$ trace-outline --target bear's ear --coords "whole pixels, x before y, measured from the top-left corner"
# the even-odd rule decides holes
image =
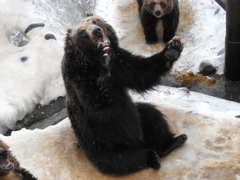
[[[93,13],[88,13],[87,12],[86,17],[93,16]]]
[[[68,36],[70,33],[71,35],[72,29],[68,29],[67,32]]]
[[[68,29],[67,32],[67,37],[72,37],[72,29]]]
[[[115,33],[116,35],[116,33],[112,26],[105,22],[104,23],[105,28],[106,26],[107,32],[107,36],[113,36]]]
[[[68,29],[67,32],[66,40],[66,44],[68,47],[72,47],[73,45],[72,39],[72,35],[71,32],[72,34],[72,29]]]
[[[113,45],[118,46],[118,39],[115,31],[112,26],[105,22],[104,26],[105,26],[107,30],[107,34],[106,34],[109,39],[111,43],[111,44],[115,44]]]

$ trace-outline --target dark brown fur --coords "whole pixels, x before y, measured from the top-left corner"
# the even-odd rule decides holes
[[[129,89],[142,93],[154,88],[154,86],[159,85],[160,77],[168,73],[174,62],[178,59],[183,48],[183,45],[179,37],[174,37],[161,52],[155,54],[149,57],[135,55],[124,49],[118,45],[118,39],[113,28],[102,19],[95,16],[85,18],[75,27],[71,28],[67,33],[65,45],[65,53],[62,62],[62,73],[66,91],[66,103],[69,118],[80,147],[85,153],[87,157],[98,170],[103,173],[116,176],[121,176],[136,172],[147,168],[160,169],[160,164],[159,160],[170,153],[175,149],[183,145],[187,138],[185,134],[180,135],[176,137],[170,130],[170,128],[163,114],[150,104],[133,102],[128,92]]]

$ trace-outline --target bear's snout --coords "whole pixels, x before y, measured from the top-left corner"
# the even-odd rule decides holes
[[[160,10],[156,10],[155,13],[156,16],[160,16],[161,15],[161,11]]]
[[[103,35],[101,28],[97,27],[95,27],[92,32],[93,34],[94,35],[98,37],[104,36]]]

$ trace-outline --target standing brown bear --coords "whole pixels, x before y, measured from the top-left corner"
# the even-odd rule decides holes
[[[163,40],[165,43],[175,36],[175,33],[178,26],[179,20],[179,11],[178,0],[136,0],[138,1],[139,9],[139,13],[141,21],[145,35],[146,43],[149,44],[154,44],[158,42],[158,37],[156,31],[157,24],[159,20],[162,20],[163,28],[164,28],[163,33]]]
[[[79,25],[68,30],[65,43],[65,52],[62,63],[62,70],[63,78],[66,90],[67,108],[68,114],[71,124],[80,146],[94,166],[102,173],[119,176],[128,174],[148,168],[160,169],[160,158],[165,156],[183,144],[188,139],[184,133],[176,137],[170,130],[169,126],[162,113],[150,104],[133,102],[128,92],[129,89],[142,93],[153,88],[155,85],[159,84],[160,77],[165,75],[171,68],[173,64],[179,57],[182,51],[183,47],[179,37],[174,37],[166,46],[162,51],[149,57],[135,55],[119,46],[119,42],[115,32],[112,27],[99,17],[91,16],[82,20]]]

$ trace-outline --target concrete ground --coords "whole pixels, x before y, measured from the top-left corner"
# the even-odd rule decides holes
[[[224,75],[213,74],[208,77],[214,78],[216,81],[215,85],[214,85],[211,87],[207,87],[202,84],[203,83],[199,83],[194,86],[189,88],[190,91],[197,92],[215,97],[231,101],[234,101],[240,103],[240,92],[239,94],[240,86],[240,80],[239,82],[235,81],[237,82],[227,80]],[[172,87],[184,87],[184,85],[182,85],[177,81],[175,77],[171,76],[168,76],[162,80],[162,85],[164,85]]]

